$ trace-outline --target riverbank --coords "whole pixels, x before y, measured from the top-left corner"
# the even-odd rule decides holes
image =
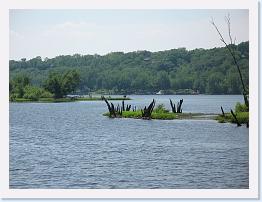
[[[22,98],[17,98],[9,102],[31,102],[29,103],[33,102],[50,103],[67,102],[85,101],[101,101],[103,100],[102,97],[70,97],[72,98],[66,97],[68,98],[56,98],[58,99],[52,98],[39,98],[39,100],[35,100]],[[118,100],[131,100],[131,98],[127,97],[106,97],[107,100],[113,100],[111,101]]]

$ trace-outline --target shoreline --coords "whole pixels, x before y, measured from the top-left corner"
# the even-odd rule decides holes
[[[85,97],[80,97],[78,98],[60,98],[56,99],[52,98],[39,98],[39,100],[35,100],[20,98],[18,98],[12,101],[9,100],[9,103],[55,103],[70,102],[87,101],[102,101],[104,100],[100,97],[91,97],[93,98]],[[106,97],[107,100],[112,100],[110,101],[119,100],[131,100],[131,98],[127,97],[126,98],[122,97]]]

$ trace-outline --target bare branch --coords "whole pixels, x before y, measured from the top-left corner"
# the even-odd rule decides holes
[[[227,47],[228,45],[224,39],[218,28],[212,18],[211,24],[214,26],[220,37],[220,39]]]
[[[225,16],[225,18],[228,28],[228,33],[230,41],[230,43],[232,46],[233,42],[231,34],[231,25],[230,18],[230,14],[227,15],[229,16]]]
[[[230,44],[231,46],[230,47],[224,39],[218,28],[215,23],[212,17],[211,23],[214,27],[218,33],[220,37],[220,39],[225,45],[229,52],[232,57],[239,74],[241,82],[243,89],[243,94],[246,106],[249,107],[249,103],[247,95],[247,91],[244,84],[242,76],[240,69],[240,67],[237,61],[235,54],[235,48],[236,47],[232,46],[233,44],[232,37],[231,36],[230,21],[230,17],[229,13],[227,17],[225,17],[228,27],[228,32],[230,40]],[[235,43],[236,38],[234,41],[234,45]]]

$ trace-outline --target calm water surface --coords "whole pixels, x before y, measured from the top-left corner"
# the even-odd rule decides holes
[[[241,127],[231,124],[221,124],[211,120],[158,120],[112,119],[102,116],[107,110],[105,103],[97,101],[89,101],[85,102],[63,103],[10,103],[10,188],[22,189],[27,188],[108,188],[211,188],[248,188],[249,181],[248,152],[248,130],[245,126]],[[169,98],[178,101],[180,97],[184,99],[183,112],[193,112],[220,113],[220,106],[223,106],[225,111],[232,109],[237,101],[243,102],[242,95],[216,96],[201,95],[189,96],[140,96],[129,96],[134,99],[127,102],[142,107],[149,104],[153,97],[157,99],[157,104],[164,103],[169,108]]]

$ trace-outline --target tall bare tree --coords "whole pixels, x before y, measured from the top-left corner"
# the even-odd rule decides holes
[[[240,67],[236,58],[235,49],[235,43],[236,39],[235,38],[233,43],[231,32],[231,27],[230,16],[228,13],[228,16],[225,16],[225,20],[227,24],[228,29],[229,43],[226,42],[223,36],[219,30],[212,17],[211,23],[214,27],[218,33],[220,37],[220,40],[224,43],[226,47],[233,59],[235,65],[238,71],[239,75],[243,90],[243,93],[245,104],[249,109],[249,107],[248,92],[245,85],[243,81],[243,77],[241,72]]]

